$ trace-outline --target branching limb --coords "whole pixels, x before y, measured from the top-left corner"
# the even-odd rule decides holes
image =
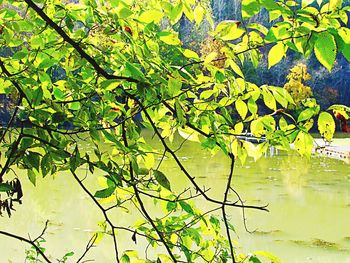
[[[176,163],[181,170],[199,193],[203,196],[206,200],[216,204],[222,205],[224,204],[227,206],[240,207],[251,208],[260,210],[267,211],[266,206],[249,206],[238,204],[238,202],[228,202],[224,203],[220,200],[217,200],[212,198],[199,186],[194,177],[190,175],[190,174],[184,166],[176,154],[168,145],[163,137],[162,137],[155,124],[151,117],[146,110],[140,100],[130,94],[129,95],[130,97],[137,102],[137,103],[142,109],[147,119],[150,123],[155,133],[161,142],[164,148],[174,159]],[[190,128],[194,127],[194,126],[187,123],[186,125],[190,127]],[[203,132],[199,129],[195,129],[201,131],[202,134]]]
[[[65,42],[69,43],[80,55],[81,57],[89,62],[98,74],[99,74],[108,79],[125,80],[131,82],[138,83],[141,82],[133,78],[120,76],[115,76],[107,73],[94,59],[81,48],[78,42],[76,42],[65,33],[64,30],[51,19],[47,16],[45,12],[34,3],[33,1],[29,0],[25,0],[25,1],[29,7],[33,9],[44,21],[53,29],[63,38]]]
[[[106,221],[110,227],[112,232],[112,236],[114,245],[115,255],[116,262],[119,263],[119,257],[118,250],[117,241],[115,233],[115,227],[112,222],[109,218],[105,209],[96,199],[92,194],[86,187],[79,178],[76,173],[72,170],[71,171],[71,172],[74,178],[87,195],[92,199],[95,204],[101,211]]]
[[[160,239],[167,251],[173,262],[177,262],[177,260],[171,250],[169,246],[164,238],[164,236],[158,229],[148,212],[144,205],[142,200],[138,189],[136,184],[132,184],[133,189],[137,200],[143,215],[144,215],[147,220],[152,226],[158,235]],[[127,138],[126,131],[125,123],[123,123],[122,128],[122,134],[125,147],[128,147],[128,142]],[[131,180],[131,181],[135,181],[134,173],[131,162],[129,164],[129,169]]]
[[[42,237],[45,232],[47,228],[48,220],[45,225],[44,229],[42,232],[36,239],[32,240],[25,238],[24,237],[0,230],[0,234],[6,236],[13,238],[18,240],[29,244],[35,249],[38,254],[40,254],[47,263],[51,263],[51,261],[49,259],[39,247],[36,243],[37,240]]]

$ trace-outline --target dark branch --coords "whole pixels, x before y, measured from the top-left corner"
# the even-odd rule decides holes
[[[16,239],[29,244],[33,247],[34,247],[38,254],[39,254],[43,257],[46,262],[51,263],[51,262],[48,258],[35,242],[37,240],[43,235],[47,227],[47,223],[46,221],[45,227],[41,234],[34,240],[32,240],[13,234],[8,232],[2,231],[0,231],[0,234],[3,235]]]
[[[124,80],[128,81],[129,82],[138,83],[141,82],[133,78],[121,76],[117,76],[109,74],[88,54],[80,47],[79,43],[76,42],[65,33],[64,30],[51,19],[47,16],[45,12],[34,3],[33,1],[29,0],[25,0],[26,3],[52,28],[63,38],[65,42],[69,43],[80,55],[83,58],[89,62],[96,71],[97,73],[101,75],[107,79]]]

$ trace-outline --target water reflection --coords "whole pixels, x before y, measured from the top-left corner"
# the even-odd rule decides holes
[[[350,228],[349,224],[350,212],[350,166],[338,160],[316,157],[307,160],[292,154],[281,153],[284,155],[263,158],[256,162],[249,159],[244,165],[236,164],[233,186],[247,203],[261,205],[269,202],[270,213],[250,210],[246,212],[248,228],[257,230],[253,235],[245,232],[242,220],[242,210],[231,208],[230,213],[237,231],[239,245],[247,252],[257,250],[268,250],[279,256],[283,262],[291,263],[298,262],[350,262]],[[62,173],[54,179],[50,178],[38,179],[36,189],[25,179],[26,175],[22,174],[24,193],[24,204],[19,206],[12,219],[0,218],[0,229],[26,236],[29,232],[34,236],[40,232],[46,220],[50,220],[47,236],[47,250],[55,259],[74,248],[76,255],[80,255],[92,232],[99,230],[98,223],[103,217],[68,173]],[[187,142],[179,153],[186,167],[196,178],[200,184],[211,188],[210,195],[222,199],[224,183],[229,171],[229,162],[223,154],[212,156],[196,145]],[[15,262],[22,262],[24,257],[24,245],[16,241],[0,237],[0,255],[1,263],[11,259]],[[169,180],[176,183],[179,192],[187,185],[187,180],[170,157],[161,164],[160,170],[172,175]],[[96,258],[96,262],[113,262],[113,255],[109,252],[112,245],[109,239],[104,239],[88,258]],[[121,247],[132,249],[137,247],[131,240],[131,235],[119,236]],[[134,215],[118,218],[126,224]],[[96,183],[96,177],[88,177],[87,184]],[[153,143],[157,148],[158,142]],[[153,205],[150,199],[149,206]],[[81,172],[86,172],[82,167]]]

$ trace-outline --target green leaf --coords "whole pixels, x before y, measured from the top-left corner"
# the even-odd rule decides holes
[[[148,10],[144,12],[143,12],[139,18],[140,21],[148,24],[152,22],[159,23],[163,17],[163,13],[157,10],[151,9],[153,10]]]
[[[54,87],[53,91],[55,92],[53,93],[56,99],[59,100],[64,100],[66,96],[65,95],[65,94],[60,88]]]
[[[121,263],[130,263],[130,259],[128,255],[124,254],[121,258]]]
[[[38,153],[29,151],[23,158],[23,159],[25,163],[28,167],[29,169],[33,169],[34,168],[38,171],[39,171],[40,159],[40,155]]]
[[[34,36],[31,40],[31,47],[35,49],[38,48],[44,48],[44,44],[45,44],[43,39],[42,36]]]
[[[12,191],[13,189],[13,188],[10,184],[4,183],[0,183],[0,192],[5,192]]]
[[[339,35],[346,44],[350,44],[350,29],[345,27],[342,27],[338,29],[338,33]]]
[[[350,44],[345,44],[342,51],[343,55],[347,60],[348,61],[350,62]]]
[[[169,190],[170,192],[171,190],[170,183],[168,179],[166,177],[161,171],[157,170],[153,170],[153,174],[158,183],[163,187]]]
[[[304,110],[299,114],[297,121],[300,122],[310,119],[315,113],[315,110],[312,108],[308,108]]]
[[[36,186],[36,175],[33,170],[29,169],[28,168],[27,173],[28,177],[31,183],[35,186]]]
[[[75,111],[79,110],[81,107],[81,106],[80,102],[72,102],[74,103],[70,103],[69,109]]]
[[[74,171],[81,165],[80,153],[77,144],[75,148],[75,149],[69,161],[70,167],[71,170]]]
[[[175,210],[177,206],[177,203],[175,202],[169,202],[171,201],[167,202],[167,204],[166,208],[168,212]]]
[[[179,203],[182,209],[188,213],[190,214],[194,214],[194,212],[191,206],[191,204],[190,206],[187,202],[181,201]]]
[[[128,8],[124,7],[120,10],[119,10],[118,14],[119,18],[125,19],[126,18],[127,18],[133,14],[133,12]]]
[[[178,122],[180,126],[183,126],[186,122],[186,120],[185,113],[178,100],[175,101],[175,105],[176,117]]]
[[[168,91],[170,96],[172,97],[178,94],[178,93],[181,89],[182,85],[181,81],[178,80],[174,78],[169,78],[168,83]]]
[[[65,254],[63,258],[65,258],[70,257],[74,255],[74,252],[69,252]]]
[[[183,4],[181,1],[180,3],[173,7],[170,14],[170,18],[172,23],[174,24],[179,21],[182,16],[183,12]]]
[[[61,112],[54,112],[56,113],[52,114],[51,119],[52,117],[52,123],[61,123],[65,121],[66,120],[66,116],[65,113]]]
[[[49,153],[45,154],[41,161],[41,168],[42,176],[44,177],[48,174],[51,169],[52,163],[52,159]]]
[[[94,197],[99,198],[107,198],[111,196],[115,191],[116,187],[115,185],[110,187],[109,187],[105,189],[97,191],[96,192],[94,195]]]
[[[208,64],[214,60],[217,56],[217,52],[212,52],[210,53],[206,56],[204,60],[204,64]]]
[[[321,135],[324,138],[328,141],[330,142],[332,140],[335,130],[335,123],[333,118],[332,115],[327,112],[323,112],[319,115],[318,122],[318,128]]]
[[[35,106],[39,106],[41,103],[43,96],[43,91],[41,87],[37,87],[39,88],[34,89],[34,91],[32,91],[32,105]]]
[[[258,257],[253,256],[249,257],[249,262],[252,263],[261,263],[261,261],[257,258]]]
[[[145,79],[145,77],[141,70],[138,68],[138,64],[132,64],[128,62],[126,62],[125,65],[126,70],[130,73],[129,77],[130,76],[137,79],[141,79],[141,80]]]
[[[244,78],[244,75],[241,69],[237,64],[237,63],[230,59],[230,60],[227,61],[227,62],[232,69],[235,73],[243,78]]]
[[[261,8],[260,5],[259,1],[255,0],[242,0],[242,15],[243,19],[246,19],[251,17],[259,13]]]
[[[326,32],[318,33],[318,37],[316,41],[314,46],[314,50],[316,57],[320,63],[330,71],[331,71],[332,68],[335,62],[337,49],[334,37],[330,33]]]
[[[189,49],[184,49],[183,51],[183,55],[188,58],[194,59],[195,60],[199,60],[199,57],[197,53]]]
[[[273,66],[279,63],[282,59],[285,54],[285,47],[283,43],[281,41],[271,48],[268,54],[268,67],[269,69]]]

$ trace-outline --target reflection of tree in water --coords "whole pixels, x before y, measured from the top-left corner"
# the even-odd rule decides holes
[[[296,198],[300,198],[304,196],[303,189],[306,185],[305,177],[309,172],[310,164],[310,160],[301,157],[296,155],[287,155],[282,161],[280,166],[281,170],[280,171],[283,177],[283,182],[288,193],[292,196]]]

